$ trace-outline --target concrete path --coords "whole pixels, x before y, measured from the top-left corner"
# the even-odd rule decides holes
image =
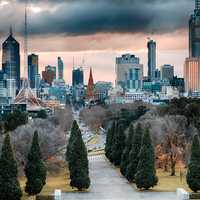
[[[63,194],[63,200],[173,200],[177,199],[175,193],[166,193],[144,192],[138,192],[133,189],[127,182],[125,178],[121,177],[115,169],[105,160],[104,156],[95,156],[89,158],[90,166],[90,171],[91,183],[90,192],[84,193],[67,193]]]

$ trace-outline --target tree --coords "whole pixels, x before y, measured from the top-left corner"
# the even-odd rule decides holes
[[[17,176],[18,171],[17,168],[17,164],[13,154],[13,151],[10,142],[10,136],[7,134],[4,140],[0,161],[0,199],[3,200],[20,200],[22,195],[22,193],[19,182],[18,183]]]
[[[141,149],[139,155],[139,160],[137,168],[137,171],[135,175],[135,181],[136,185],[139,189],[143,189],[147,190],[151,187],[153,187],[157,184],[158,180],[157,175],[156,177],[155,161],[154,146],[153,148],[151,137],[149,131],[149,129],[146,129],[144,134],[143,137]]]
[[[123,124],[118,122],[116,126],[117,128],[115,129],[115,133],[113,141],[112,150],[111,160],[115,166],[119,166],[121,162],[121,159],[123,151],[125,147],[125,141],[124,126]]]
[[[38,118],[45,119],[47,118],[47,114],[46,110],[40,110],[37,115]]]
[[[187,183],[191,190],[195,192],[199,191],[200,189],[200,140],[198,135],[195,135],[193,139],[190,162],[188,167],[187,178]]]
[[[44,163],[42,159],[42,156],[40,150],[38,135],[37,131],[35,131],[34,134],[32,141],[32,144],[30,150],[28,154],[27,162],[25,168],[25,173],[27,180],[25,188],[25,192],[29,194],[30,195],[35,195],[41,192],[41,191],[43,187],[46,183],[46,168]]]
[[[79,128],[76,120],[74,120],[72,125],[71,130],[70,136],[67,147],[66,156],[66,161],[69,161],[70,157],[71,149],[71,147],[75,138],[76,138],[77,131]]]
[[[135,178],[135,173],[136,173],[139,160],[139,154],[141,147],[143,132],[143,130],[140,123],[138,123],[136,128],[135,133],[132,139],[132,146],[131,150],[129,154],[129,159],[128,163],[129,163],[127,167],[126,173],[126,177],[129,182],[133,182]]]
[[[8,131],[12,131],[14,130],[19,126],[26,124],[28,121],[28,117],[27,113],[19,111],[20,110],[15,110],[14,112],[7,115],[5,121],[5,130]]]
[[[88,189],[90,185],[89,171],[87,154],[87,150],[82,138],[81,132],[79,128],[76,131],[76,133],[72,143],[70,146],[70,156],[68,160],[69,164],[69,168],[71,181],[70,183],[71,187],[75,187],[79,189],[77,190]]]
[[[107,158],[111,161],[112,148],[113,140],[115,132],[115,122],[113,122],[112,125],[112,127],[108,129],[107,134],[106,141],[105,150],[105,154]]]
[[[129,154],[131,150],[132,146],[132,140],[134,133],[134,128],[132,124],[131,124],[129,128],[128,136],[127,136],[126,140],[126,144],[125,148],[123,152],[120,166],[120,170],[123,176],[124,175],[125,177],[126,173],[127,167],[129,163]]]

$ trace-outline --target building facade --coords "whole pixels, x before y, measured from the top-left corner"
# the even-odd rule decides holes
[[[76,68],[78,69],[73,69],[72,74],[72,83],[73,87],[77,86],[78,85],[84,85],[84,73],[82,68]]]
[[[191,16],[189,22],[189,58],[186,58],[184,68],[185,89],[186,93],[200,91],[200,0],[196,0],[195,8],[194,12]]]
[[[153,80],[155,79],[156,63],[156,42],[152,40],[149,40],[147,45],[148,49],[148,76],[149,80]]]
[[[61,58],[62,57],[58,57],[58,61],[57,59],[58,63],[58,79],[62,79],[63,81],[64,77],[64,64]]]
[[[166,64],[162,66],[161,67],[161,80],[168,80],[169,81],[173,79],[174,75],[174,66]]]
[[[116,60],[116,85],[120,85],[122,88],[127,89],[134,89],[139,90],[137,89],[142,89],[143,75],[143,66],[140,62],[139,58],[134,55],[129,54],[125,54],[120,57],[117,57]]]
[[[198,58],[187,58],[185,62],[184,73],[185,84],[185,88],[186,92],[199,91],[200,89],[200,59]]]
[[[32,54],[28,56],[28,77],[31,89],[32,88],[36,88],[36,78],[37,78],[36,76],[38,75],[39,65],[39,59],[38,55]]]
[[[2,55],[2,68],[3,70],[6,74],[8,79],[14,79],[16,84],[15,88],[18,90],[20,89],[20,46],[19,44],[13,36],[12,31],[11,29],[9,37],[3,42],[2,48],[3,52]]]

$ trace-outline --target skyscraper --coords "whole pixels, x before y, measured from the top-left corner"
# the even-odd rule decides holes
[[[156,42],[152,40],[149,40],[147,45],[148,49],[148,79],[150,80],[154,80],[155,76],[156,66]]]
[[[196,0],[195,3],[195,8],[194,12],[191,16],[189,22],[189,58],[186,58],[185,64],[184,67],[184,72],[185,88],[186,92],[195,91],[200,91],[200,0]]]
[[[61,58],[62,57],[58,57],[58,79],[63,79],[64,75],[64,64]]]
[[[72,83],[73,87],[77,86],[78,85],[84,85],[84,74],[82,68],[76,68],[78,69],[73,69],[72,76]]]
[[[116,60],[116,73],[117,77],[116,80],[116,84],[121,86],[122,88],[127,89],[133,89],[138,90],[142,89],[143,71],[143,66],[140,62],[139,58],[134,55],[129,54],[125,54],[120,57],[117,57]]]
[[[199,57],[200,57],[200,0],[196,0],[194,13],[191,16],[189,22],[189,57],[194,57],[192,58]]]
[[[35,84],[36,77],[38,74],[38,67],[39,69],[38,64],[39,66],[38,61],[38,55],[32,54],[28,56],[28,77],[30,85],[31,88],[35,88],[36,86],[36,82]]]
[[[20,46],[19,44],[13,36],[12,32],[12,28],[8,37],[4,42],[2,46],[3,51],[2,58],[2,68],[5,73],[6,73],[7,77],[7,79],[14,79],[16,84],[16,89],[19,90],[20,88]]]
[[[173,80],[174,74],[174,66],[168,64],[164,64],[166,65],[161,66],[161,78],[162,80],[166,80],[170,81]]]

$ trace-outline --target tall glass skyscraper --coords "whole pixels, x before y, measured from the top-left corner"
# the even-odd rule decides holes
[[[149,80],[153,80],[155,79],[156,63],[156,42],[152,40],[151,40],[147,42],[149,43],[147,45],[148,49],[148,78]]]
[[[77,86],[78,85],[84,85],[84,74],[82,68],[76,68],[78,69],[73,69],[72,76],[72,83],[73,87]]]
[[[31,88],[35,88],[36,86],[36,80],[38,73],[38,67],[39,69],[38,65],[39,59],[38,55],[32,54],[28,56],[28,77],[30,85]]]
[[[196,0],[195,8],[194,12],[191,16],[189,22],[189,57],[191,57],[195,58],[200,57],[200,0]]]
[[[19,90],[20,88],[20,46],[13,36],[12,31],[11,29],[9,37],[6,39],[2,46],[3,51],[2,58],[2,68],[5,73],[6,73],[7,77],[7,79],[14,79],[16,83],[16,89]]]
[[[64,64],[61,58],[62,57],[58,57],[58,79],[62,79],[63,81],[64,75]]]

